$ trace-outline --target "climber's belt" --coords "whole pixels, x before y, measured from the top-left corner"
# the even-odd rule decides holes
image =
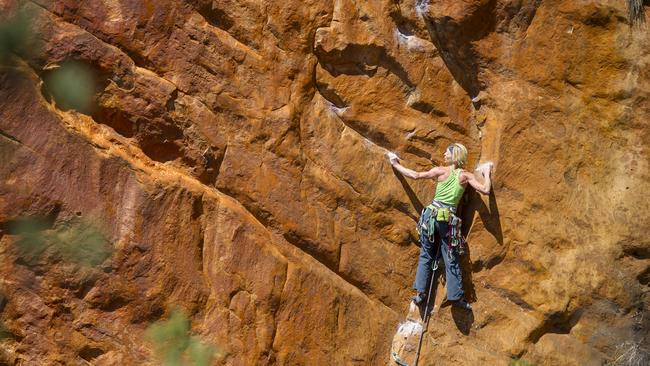
[[[429,205],[423,209],[418,222],[417,229],[419,235],[426,235],[427,239],[433,243],[435,239],[434,235],[436,222],[445,222],[449,224],[447,235],[448,254],[451,258],[454,252],[461,256],[465,251],[465,239],[461,233],[462,220],[456,214],[456,207],[449,206],[434,200],[431,205]]]
[[[435,221],[448,223],[455,219],[456,219],[455,212],[456,211],[454,207],[449,207],[437,201],[434,201],[423,209],[418,222],[417,229],[419,234],[426,234],[432,242],[434,235]]]

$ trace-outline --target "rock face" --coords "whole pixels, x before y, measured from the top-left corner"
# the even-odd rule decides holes
[[[458,141],[469,147],[471,168],[486,158],[495,162],[493,192],[488,198],[468,191],[462,205],[470,252],[463,260],[465,290],[475,309],[470,315],[444,306],[431,319],[420,364],[507,364],[515,357],[540,365],[587,365],[648,357],[650,325],[650,214],[649,187],[650,38],[647,27],[629,24],[625,1],[454,0],[298,1],[239,0],[34,0],[24,3],[33,16],[38,48],[3,65],[0,80],[0,244],[3,337],[1,358],[8,364],[156,364],[143,332],[153,322],[164,318],[175,304],[188,313],[195,333],[221,350],[217,365],[312,365],[387,364],[392,336],[406,310],[418,254],[414,227],[420,208],[431,199],[435,186],[431,181],[407,181],[392,170],[384,153],[395,150],[410,168],[423,170],[440,163],[445,146]],[[16,249],[21,236],[15,224],[25,217],[44,217],[42,231],[53,235],[81,222],[94,222],[112,250],[109,258],[91,267],[46,254],[27,259]],[[95,73],[95,105],[89,112],[67,108],[43,84],[52,69],[72,59]],[[14,2],[0,1],[4,17],[14,9]]]

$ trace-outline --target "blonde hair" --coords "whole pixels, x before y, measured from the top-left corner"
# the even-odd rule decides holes
[[[454,165],[458,168],[462,168],[466,164],[467,160],[468,153],[466,147],[459,143],[453,143],[447,148],[451,154],[451,160]]]

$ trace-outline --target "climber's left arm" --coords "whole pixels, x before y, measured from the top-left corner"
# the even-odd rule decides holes
[[[475,175],[475,174],[465,171],[461,174],[461,178],[460,183],[463,184],[467,183],[479,192],[485,195],[489,194],[491,190],[491,165],[488,169],[479,171],[483,178],[483,183],[479,182]]]

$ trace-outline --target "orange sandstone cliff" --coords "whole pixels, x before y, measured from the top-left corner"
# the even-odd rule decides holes
[[[650,346],[650,202],[647,197],[650,157],[650,33],[647,25],[630,23],[624,0],[371,0],[281,0],[27,0],[36,40],[33,52],[11,56],[0,72],[0,315],[5,335],[0,341],[0,363],[27,365],[125,365],[156,364],[144,331],[178,305],[191,320],[193,332],[220,350],[216,365],[382,365],[388,363],[391,339],[407,307],[417,259],[415,224],[421,208],[431,199],[435,186],[431,181],[407,181],[393,171],[384,154],[395,150],[410,168],[423,170],[440,163],[445,146],[458,141],[469,147],[471,167],[484,160],[494,160],[493,193],[488,197],[468,191],[462,205],[469,252],[463,261],[464,285],[475,311],[466,314],[444,306],[431,318],[420,365],[507,365],[514,357],[539,365],[595,365],[647,359]],[[24,258],[16,245],[22,239],[14,224],[26,217],[43,217],[42,232],[59,233],[78,222],[92,221],[102,232],[111,255],[95,265],[81,265],[49,254]],[[94,106],[86,111],[67,107],[48,92],[47,74],[69,60],[85,66],[95,74]],[[4,15],[12,10],[12,1],[0,1]]]

